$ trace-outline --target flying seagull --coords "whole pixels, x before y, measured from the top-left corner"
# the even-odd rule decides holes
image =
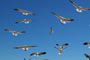
[[[59,55],[62,55],[64,50],[69,44],[67,43],[62,44],[61,46],[58,44],[57,43],[55,48],[59,51]]]
[[[90,10],[90,8],[83,8],[76,3],[72,1],[74,0],[68,0],[71,2],[69,3],[73,3],[72,4],[76,9],[77,12],[81,12],[86,10]]]
[[[26,51],[30,48],[38,47],[36,46],[18,46],[14,48],[17,49],[24,49],[22,50]]]
[[[84,53],[85,57],[89,59],[90,60],[90,55],[85,53],[85,55]]]
[[[30,54],[30,56],[34,56],[38,57],[42,55],[46,54],[46,52],[33,52]]]
[[[53,12],[51,13],[58,18],[62,24],[67,24],[65,23],[74,21],[74,19],[70,18],[65,18],[63,17],[58,15],[57,13]]]
[[[17,35],[22,34],[26,32],[24,31],[17,31],[9,29],[4,29],[4,31],[12,33],[13,36],[19,36]]]
[[[90,42],[84,42],[83,45],[88,46],[89,49],[90,47]]]
[[[25,16],[29,15],[30,14],[34,16],[36,14],[31,11],[25,10],[18,8],[17,8],[13,10],[16,10],[14,11],[20,12]]]
[[[24,23],[25,24],[30,24],[28,23],[32,22],[32,20],[24,19],[23,20],[17,21],[16,24]]]
[[[51,36],[54,31],[52,27],[50,27],[50,31],[49,32]]]

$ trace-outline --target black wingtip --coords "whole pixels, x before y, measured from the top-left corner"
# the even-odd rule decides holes
[[[85,55],[84,53],[85,57],[90,59],[90,56],[89,55],[85,53]]]
[[[15,24],[19,24],[19,22],[15,22]]]
[[[19,8],[16,8],[12,10],[19,11]]]
[[[56,15],[56,13],[54,12],[50,12],[53,14],[51,15]]]
[[[22,31],[21,33],[26,33],[26,31]]]
[[[83,45],[88,45],[88,42],[84,42],[86,43],[83,43]]]
[[[59,46],[59,44],[56,44],[56,46]]]
[[[63,44],[66,46],[67,46],[70,44],[68,43]]]
[[[71,19],[71,21],[74,21],[74,19]]]
[[[4,29],[4,31],[8,31],[8,29]]]
[[[43,52],[42,54],[47,54],[47,52]]]

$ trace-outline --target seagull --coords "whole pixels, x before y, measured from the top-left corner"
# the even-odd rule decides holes
[[[54,31],[52,27],[51,26],[50,28],[50,32],[49,30],[50,36]]]
[[[74,19],[70,18],[65,18],[61,16],[60,17],[57,13],[53,12],[51,13],[55,16],[60,20],[62,24],[67,24],[65,23],[74,21]]]
[[[90,10],[90,8],[83,8],[76,3],[72,1],[74,0],[68,0],[71,2],[69,3],[73,3],[72,4],[76,9],[77,12],[81,12],[86,10]]]
[[[82,44],[88,46],[89,49],[90,47],[90,42],[85,42]]]
[[[45,52],[33,52],[29,55],[32,56],[40,57],[38,56],[43,55],[47,53]]]
[[[32,20],[24,19],[23,20],[17,21],[16,24],[22,23],[26,24],[30,24],[28,23],[32,22]]]
[[[85,57],[89,59],[90,60],[90,55],[85,53],[85,55],[84,53]]]
[[[9,29],[4,29],[4,31],[12,33],[13,36],[19,36],[17,35],[22,34],[26,32],[24,31],[17,31]]]
[[[57,54],[62,55],[64,50],[69,44],[67,43],[62,44],[61,46],[58,44],[57,43],[55,48],[60,52]]]
[[[22,50],[26,51],[30,48],[38,47],[36,46],[18,46],[14,48],[17,49],[24,49]]]
[[[18,8],[17,8],[13,10],[16,10],[14,11],[20,12],[25,16],[29,15],[30,14],[34,16],[36,14],[31,11],[25,10]]]

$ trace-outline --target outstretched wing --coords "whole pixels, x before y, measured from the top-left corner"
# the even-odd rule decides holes
[[[9,32],[16,32],[14,30],[8,29],[4,29],[4,31]]]
[[[68,43],[64,43],[61,47],[62,48],[66,48],[66,46],[70,45]]]
[[[37,54],[37,52],[33,52],[29,55],[32,56]]]
[[[39,55],[43,55],[47,53],[45,52],[40,52]]]
[[[68,0],[71,1],[69,2],[73,4],[72,5],[76,8],[80,8],[80,6],[78,6],[78,4],[74,2],[72,1],[74,0]]]
[[[25,11],[19,8],[14,9],[14,10],[19,12],[23,12]]]
[[[28,11],[28,13],[34,16],[36,15],[34,12],[30,11]]]
[[[90,8],[84,8],[84,10],[90,10]]]
[[[52,13],[53,15],[57,17],[57,18],[62,20],[64,17],[58,15],[57,13],[53,12]]]
[[[90,55],[85,53],[85,55],[84,53],[85,57],[90,59]]]
[[[26,31],[17,31],[17,34],[21,34],[26,33]]]

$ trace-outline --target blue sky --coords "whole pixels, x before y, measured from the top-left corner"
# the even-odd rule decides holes
[[[0,8],[1,6],[0,13],[0,34],[1,38],[0,43],[0,60],[23,60],[25,57],[28,60],[29,56],[31,52],[35,52],[46,51],[47,53],[46,55],[42,56],[39,58],[34,58],[33,56],[33,60],[43,60],[44,58],[48,58],[50,60],[82,60],[86,60],[86,59],[83,54],[86,53],[90,53],[90,49],[86,48],[88,47],[83,46],[83,42],[88,41],[90,41],[90,26],[89,28],[90,20],[90,11],[85,11],[81,13],[76,12],[75,8],[72,5],[69,1],[70,0],[3,0],[1,1],[0,2]],[[52,12],[55,12],[62,16],[67,18],[71,18],[75,19],[75,21],[71,23],[65,24],[67,25],[62,25],[58,19],[50,13]],[[63,55],[62,56],[58,55],[58,51],[54,48],[56,43],[63,44],[64,42],[68,42],[70,44],[68,48],[66,49],[65,50]],[[5,28],[9,28],[17,30],[24,30],[27,32],[24,34],[20,35],[16,37],[14,37],[9,33],[4,31]],[[36,16],[30,16],[32,15],[24,16],[22,14],[15,11],[12,9],[16,9],[14,8],[19,8],[27,10],[31,10],[35,12],[36,14]],[[22,46],[25,45],[35,45],[39,46],[37,48],[33,48],[25,52],[21,49],[17,50],[13,48],[17,46]],[[90,8],[90,0],[73,0],[76,2],[81,6],[83,7]],[[15,25],[14,24],[16,21],[24,19],[25,18],[32,19],[32,23],[27,25],[23,24]],[[49,34],[48,35],[50,26],[52,26],[54,30],[54,34],[51,36]]]

